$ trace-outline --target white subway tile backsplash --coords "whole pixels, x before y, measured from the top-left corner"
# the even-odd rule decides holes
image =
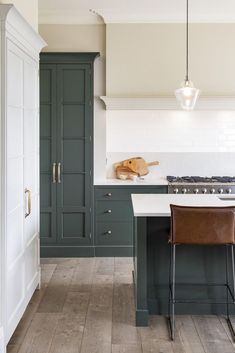
[[[231,152],[235,152],[235,112],[211,111],[196,111],[192,112],[176,111],[132,111],[107,111],[107,152],[128,152],[133,151],[140,152],[170,152],[174,153],[181,152],[219,152],[224,151]]]

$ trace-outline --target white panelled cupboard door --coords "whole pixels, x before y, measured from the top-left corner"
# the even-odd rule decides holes
[[[6,129],[7,139],[6,148],[7,152],[6,165],[7,194],[6,197],[7,202],[6,243],[6,257],[7,263],[5,276],[6,286],[6,341],[8,341],[15,329],[39,281],[40,274],[39,269],[39,209],[38,162],[39,158],[38,119],[38,66],[37,62],[27,55],[16,45],[9,40],[8,42],[7,61],[7,106]]]

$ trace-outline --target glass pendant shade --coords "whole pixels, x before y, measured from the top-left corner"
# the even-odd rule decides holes
[[[194,87],[193,83],[191,81],[187,80],[185,80],[181,85],[181,87],[180,88],[175,90],[175,94],[176,98],[181,106],[183,110],[193,110],[196,103],[198,97],[200,93],[200,90]]]

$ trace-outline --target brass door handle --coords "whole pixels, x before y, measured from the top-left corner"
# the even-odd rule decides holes
[[[25,195],[28,195],[27,210],[27,212],[25,212],[25,218],[27,218],[31,213],[31,191],[29,189],[25,188]]]
[[[56,163],[53,163],[52,168],[52,182],[55,183],[56,183]]]
[[[57,173],[58,178],[57,182],[60,183],[61,183],[61,163],[58,163],[58,175]]]

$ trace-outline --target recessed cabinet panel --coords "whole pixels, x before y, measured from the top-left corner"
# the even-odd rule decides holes
[[[51,175],[49,174],[41,174],[40,183],[40,199],[41,207],[51,207],[52,203],[51,196]]]
[[[41,213],[40,218],[41,218],[40,233],[41,238],[51,238],[52,236],[52,231],[51,214],[49,213]]]
[[[85,106],[81,104],[82,105],[75,105],[77,104],[71,105],[67,104],[63,106],[63,136],[64,138],[68,137],[72,138],[77,137],[84,137],[85,135]]]
[[[40,103],[50,103],[52,99],[52,70],[49,68],[44,68],[40,73]]]
[[[8,197],[7,210],[9,213],[13,210],[18,207],[21,207],[23,203],[23,195],[24,191],[23,180],[23,158],[19,158],[15,159],[9,159],[8,161],[7,172],[7,193]]]
[[[77,68],[76,69],[68,68],[63,67],[63,94],[62,101],[65,103],[75,102],[78,103],[84,103],[85,99],[85,70],[81,70]]]
[[[23,108],[9,107],[9,113],[7,123],[7,154],[8,158],[14,158],[22,155],[23,153],[23,137],[22,133],[23,125]]]
[[[84,175],[82,174],[64,174],[62,184],[63,182],[63,206],[65,207],[67,206],[72,207],[76,206],[83,207],[85,206],[85,196],[84,179]]]
[[[10,267],[20,253],[22,253],[24,248],[23,217],[22,218],[24,211],[23,207],[19,207],[12,212],[7,216],[8,241],[7,252],[7,263],[9,267]]]
[[[13,267],[8,271],[7,275],[8,279],[7,284],[7,305],[8,325],[10,326],[14,317],[14,315],[16,311],[22,303],[24,299],[25,293],[25,283],[24,279],[25,275],[24,276],[25,270],[24,265],[24,259],[22,256]]]
[[[85,237],[84,228],[85,230],[85,225],[84,214],[80,213],[64,213],[62,217],[63,217],[62,226],[62,237],[65,238],[83,238]]]
[[[23,104],[23,66],[24,62],[22,57],[18,55],[19,48],[18,50],[15,46],[11,49],[14,49],[8,51],[8,55],[7,59],[8,63],[7,68],[7,78],[8,76],[7,83],[7,92],[8,90],[7,98],[7,102],[8,106],[14,107],[18,107],[22,108]]]
[[[64,140],[63,143],[63,168],[64,172],[84,172],[85,170],[85,156],[84,152],[85,152],[84,140]]]
[[[42,138],[47,137],[51,137],[52,122],[51,119],[51,105],[49,104],[41,104],[40,113],[40,137]]]
[[[33,61],[34,60],[30,60],[30,63],[26,62],[24,62],[24,105],[26,109],[33,109],[37,108],[38,96],[38,87],[36,83],[37,81],[37,77],[38,73],[37,66]]]
[[[40,162],[40,166],[41,172],[50,172],[52,168],[51,155],[51,140],[49,139],[42,139],[40,145],[40,153],[41,157]]]
[[[37,131],[36,133],[37,126],[36,128],[37,115],[38,113],[34,111],[28,109],[24,111],[24,155],[35,155],[36,151],[36,146],[37,146],[36,141],[36,137]]]

